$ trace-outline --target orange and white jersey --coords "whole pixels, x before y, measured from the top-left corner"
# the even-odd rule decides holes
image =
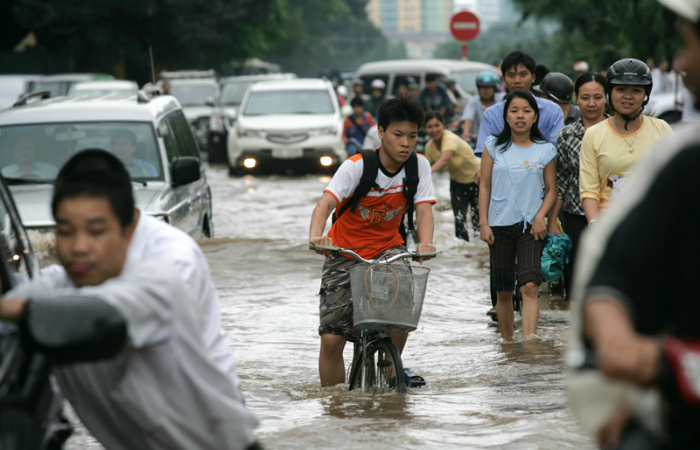
[[[405,171],[403,167],[395,174],[388,173],[380,162],[376,183],[382,190],[373,189],[364,197],[359,202],[355,213],[349,207],[333,225],[328,234],[336,246],[355,249],[358,254],[367,259],[389,248],[405,244],[399,232],[400,222],[407,205],[406,197],[403,195]],[[356,154],[344,162],[339,168],[325,190],[338,201],[337,212],[351,198],[361,179],[364,167],[361,154]],[[424,156],[418,154],[418,168],[419,182],[413,204],[428,203],[436,203],[432,181],[430,164]]]

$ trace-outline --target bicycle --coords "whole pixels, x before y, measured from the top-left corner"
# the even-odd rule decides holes
[[[422,266],[411,266],[406,260],[399,264],[391,264],[409,258],[415,260],[421,257],[436,256],[438,252],[424,253],[406,251],[381,259],[364,259],[352,250],[347,249],[309,244],[310,250],[321,249],[331,251],[354,258],[359,263],[349,268],[353,303],[353,326],[360,330],[360,342],[354,344],[354,353],[349,376],[349,390],[360,388],[364,392],[376,393],[395,389],[398,395],[404,395],[407,389],[402,361],[398,350],[390,338],[390,333],[396,332],[407,333],[416,329],[421,314],[426,285],[430,269]]]

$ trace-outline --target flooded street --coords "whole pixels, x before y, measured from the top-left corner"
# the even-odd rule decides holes
[[[516,314],[516,343],[503,343],[496,325],[485,314],[490,306],[488,287],[488,247],[480,242],[465,243],[455,239],[447,176],[435,178],[437,196],[435,245],[445,253],[425,264],[432,269],[419,329],[410,335],[403,357],[404,364],[427,379],[427,387],[412,390],[402,399],[393,394],[379,396],[347,391],[347,387],[320,388],[318,378],[318,295],[323,258],[307,249],[310,214],[329,178],[319,176],[230,178],[224,166],[207,167],[213,192],[215,239],[201,241],[221,297],[224,328],[228,331],[247,404],[263,421],[257,433],[266,449],[414,449],[418,448],[501,449],[584,449],[593,448],[572,417],[567,406],[563,357],[570,313],[560,299],[541,291],[540,339],[522,343],[519,318]],[[70,449],[99,448],[82,428],[70,442]],[[345,352],[346,366],[351,359],[352,345]]]

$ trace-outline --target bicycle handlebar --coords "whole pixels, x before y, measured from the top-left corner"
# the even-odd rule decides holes
[[[341,254],[349,256],[358,261],[361,262],[373,264],[389,264],[400,259],[411,258],[415,260],[421,257],[432,257],[436,256],[441,252],[434,252],[420,253],[413,251],[406,251],[382,260],[374,259],[367,260],[351,250],[342,248],[335,246],[323,246],[310,243],[308,248],[311,250],[319,249],[332,251]]]

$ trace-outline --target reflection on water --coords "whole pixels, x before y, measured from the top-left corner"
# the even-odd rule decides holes
[[[448,448],[461,449],[593,449],[591,441],[585,437],[568,410],[565,391],[563,355],[569,320],[567,304],[543,285],[540,295],[540,325],[537,339],[523,342],[520,319],[516,313],[516,341],[504,343],[495,324],[485,315],[490,306],[488,286],[488,247],[480,242],[465,243],[455,238],[447,177],[435,178],[439,203],[435,209],[436,233],[434,241],[443,254],[425,264],[431,269],[422,317],[416,332],[411,333],[403,355],[404,365],[426,378],[427,386],[410,390],[405,398],[389,394],[375,396],[341,387],[320,388],[318,380],[318,295],[322,258],[308,250],[306,243],[311,212],[329,179],[317,176],[229,178],[224,167],[207,167],[213,193],[216,239],[199,241],[209,261],[221,297],[223,326],[228,332],[248,406],[263,419],[258,434],[266,449],[384,449]],[[71,441],[71,449],[99,448],[83,433]],[[346,365],[352,358],[352,345],[345,349]]]

